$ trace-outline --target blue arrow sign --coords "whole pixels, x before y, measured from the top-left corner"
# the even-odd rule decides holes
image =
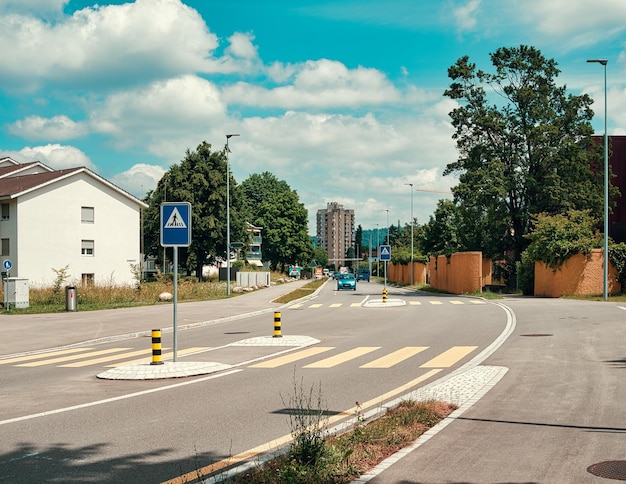
[[[5,259],[2,264],[3,264],[3,269],[4,267],[5,271],[9,271],[12,267],[12,263],[11,260],[7,259]]]
[[[188,247],[191,243],[191,204],[187,202],[165,202],[161,204],[161,216],[160,221],[161,233],[160,242],[163,247]]]
[[[381,245],[380,248],[379,257],[381,261],[390,261],[391,259],[391,249],[390,245]]]

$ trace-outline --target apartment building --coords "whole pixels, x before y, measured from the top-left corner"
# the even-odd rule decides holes
[[[324,248],[328,254],[329,264],[333,264],[337,267],[346,266],[346,252],[349,248],[354,246],[354,211],[349,209],[344,209],[343,205],[336,202],[327,203],[326,209],[321,209],[317,211],[317,242],[318,246]]]

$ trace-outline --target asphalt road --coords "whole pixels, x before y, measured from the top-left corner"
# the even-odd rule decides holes
[[[312,299],[284,307],[270,301],[286,289],[272,288],[220,302],[179,304],[179,346],[186,361],[219,361],[233,368],[213,375],[162,381],[106,381],[94,377],[109,365],[123,365],[129,356],[149,347],[148,328],[171,325],[171,306],[35,317],[0,316],[0,375],[3,391],[0,397],[0,481],[10,483],[53,482],[162,482],[182,476],[177,482],[185,482],[196,469],[211,470],[233,455],[255,456],[280,444],[290,434],[289,415],[298,392],[319,391],[324,409],[334,424],[352,418],[356,401],[372,412],[401,397],[446,381],[471,380],[477,372],[501,369],[499,382],[474,404],[465,403],[444,428],[388,468],[365,477],[375,483],[514,482],[602,482],[585,469],[606,460],[624,461],[624,389],[620,379],[626,366],[624,311],[618,304],[542,299],[509,298],[495,303],[469,298],[416,293],[389,287],[389,301],[403,304],[377,307],[382,285],[360,282],[356,291],[336,292],[330,282]],[[305,335],[319,342],[305,348],[237,344],[271,336],[275,310],[281,310],[283,335]],[[455,387],[440,395],[454,401],[462,391]],[[164,347],[172,347],[172,333],[164,333]],[[55,356],[50,353],[69,350],[78,352]]]

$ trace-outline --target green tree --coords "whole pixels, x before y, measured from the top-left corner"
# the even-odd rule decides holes
[[[146,201],[150,206],[146,209],[144,220],[144,236],[145,252],[162,260],[163,251],[160,245],[160,206],[163,201],[190,202],[192,209],[192,239],[190,248],[179,248],[179,265],[186,268],[187,274],[194,272],[198,278],[202,276],[202,266],[213,260],[216,256],[223,257],[226,253],[226,160],[224,151],[212,151],[210,144],[203,142],[193,151],[187,150],[185,158],[178,164],[172,166],[159,181],[155,189],[147,194]],[[230,177],[230,216],[231,240],[247,242],[249,235],[246,229],[247,213],[233,177]],[[168,258],[172,257],[170,248]]]
[[[307,221],[308,213],[295,191],[290,188],[286,181],[278,180],[273,174],[266,172],[260,174],[254,174],[242,182],[239,188],[239,192],[243,197],[251,215],[251,223],[262,228],[263,242],[262,252],[264,261],[269,261],[272,269],[278,269],[281,265],[283,270],[290,264],[309,264],[313,254],[313,248],[308,233]]]
[[[459,156],[458,160],[448,165],[444,174],[458,174],[460,183],[453,190],[459,209],[459,216],[465,218],[464,228],[476,227],[482,233],[466,241],[487,251],[491,255],[511,250],[516,261],[529,242],[525,236],[531,229],[532,215],[543,213],[554,215],[572,209],[589,209],[599,213],[602,209],[602,156],[599,147],[594,147],[591,138],[592,100],[588,95],[576,96],[566,94],[566,86],[556,86],[555,80],[560,72],[555,61],[547,59],[535,48],[522,45],[518,48],[500,48],[490,56],[495,72],[491,73],[476,69],[466,56],[459,59],[447,72],[452,81],[445,94],[459,104],[450,114]]]
[[[429,255],[439,255],[443,254],[447,255],[464,249],[460,239],[461,226],[460,221],[459,210],[453,201],[446,199],[441,199],[438,202],[434,215],[431,215],[428,223],[423,226],[419,235],[420,241],[420,245],[424,252]]]
[[[319,265],[323,267],[327,267],[328,263],[328,254],[324,248],[317,246],[313,248],[313,258]]]

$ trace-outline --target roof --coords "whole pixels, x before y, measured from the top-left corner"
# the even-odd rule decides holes
[[[144,208],[148,207],[144,202],[129,193],[106,180],[85,167],[80,167],[26,175],[20,176],[10,176],[2,177],[2,167],[0,167],[0,199],[13,199],[57,182],[83,173],[105,185]]]
[[[10,160],[9,158],[0,159],[0,179],[9,176],[15,176],[22,172],[28,171],[34,168],[40,168],[44,171],[53,171],[53,169],[49,167],[38,161],[19,164],[15,164],[7,165],[1,163],[6,160]]]

